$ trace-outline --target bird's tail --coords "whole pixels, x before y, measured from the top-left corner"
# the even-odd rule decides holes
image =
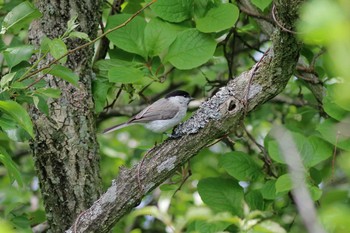
[[[106,129],[103,131],[103,134],[106,134],[111,132],[125,127],[131,124],[127,123],[129,122],[124,122],[126,123],[119,124]]]

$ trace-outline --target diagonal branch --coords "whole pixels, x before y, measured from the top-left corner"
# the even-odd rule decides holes
[[[198,153],[204,147],[214,140],[229,133],[240,126],[245,114],[277,95],[283,90],[294,71],[299,54],[300,46],[293,34],[277,29],[272,35],[272,46],[262,60],[248,71],[243,73],[238,77],[232,80],[199,108],[191,118],[176,128],[175,133],[178,137],[174,139],[169,139],[149,151],[147,156],[144,160],[140,173],[140,180],[143,186],[142,192],[138,185],[137,165],[130,169],[122,168],[117,179],[113,181],[109,189],[88,209],[81,214],[70,229],[65,232],[72,233],[76,228],[76,232],[106,232],[125,215],[141,202],[143,196],[155,188],[174,174],[176,170]],[[276,4],[277,12],[286,12],[285,16],[281,13],[278,18],[287,25],[295,22],[301,0],[290,0],[282,5]]]

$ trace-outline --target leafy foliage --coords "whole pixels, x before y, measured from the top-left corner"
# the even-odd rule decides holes
[[[341,233],[350,227],[348,220],[350,213],[348,191],[350,172],[350,125],[349,120],[350,104],[349,54],[350,45],[349,22],[349,5],[346,1],[314,0],[304,4],[297,27],[299,38],[304,44],[295,74],[281,95],[258,108],[244,120],[245,133],[235,132],[220,142],[202,150],[191,162],[192,176],[177,190],[186,172],[174,176],[169,184],[163,185],[160,190],[147,196],[141,206],[117,225],[113,232],[122,232],[133,227],[133,232],[153,232],[171,229],[175,232],[301,232],[305,229],[290,194],[294,186],[277,139],[271,136],[270,131],[277,125],[283,124],[288,130],[304,165],[305,181],[313,200],[318,202],[317,209],[324,227],[331,232]],[[263,32],[254,19],[239,9],[237,4],[205,0],[159,0],[124,26],[106,35],[109,40],[108,52],[92,65],[97,76],[92,85],[96,113],[101,115],[98,121],[99,129],[125,121],[124,117],[109,119],[114,113],[107,110],[114,106],[118,115],[130,116],[140,110],[135,102],[147,103],[145,96],[157,97],[164,92],[177,88],[185,89],[197,97],[210,96],[230,78],[229,73],[235,75],[249,69],[259,58],[269,45]],[[27,44],[25,37],[30,22],[39,18],[41,14],[32,3],[15,1],[17,3],[4,3],[0,47],[2,57],[0,89],[0,161],[4,166],[0,168],[0,186],[5,198],[0,199],[1,207],[0,216],[8,222],[0,222],[0,232],[12,232],[7,223],[26,233],[32,226],[45,220],[42,202],[31,207],[29,202],[39,199],[37,179],[34,171],[32,158],[22,151],[28,151],[28,140],[35,137],[34,128],[28,113],[28,106],[32,106],[50,116],[52,99],[60,98],[62,90],[47,88],[46,83],[50,79],[59,78],[79,88],[79,77],[75,71],[65,65],[69,51],[66,41],[79,38],[90,44],[91,39],[84,33],[77,31],[76,15],[67,22],[67,30],[58,38],[43,38],[39,49]],[[160,138],[138,126],[133,126],[106,136],[98,135],[101,153],[102,176],[105,186],[109,185],[121,166],[132,166]],[[141,7],[141,1],[128,0],[123,6],[120,14],[112,15],[106,3],[102,20],[106,25],[106,31],[122,25]],[[264,17],[271,11],[271,0],[251,0]],[[40,71],[37,64],[48,56],[58,60]]]

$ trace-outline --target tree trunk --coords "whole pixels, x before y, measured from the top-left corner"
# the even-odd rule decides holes
[[[63,232],[70,226],[77,215],[92,204],[99,196],[101,192],[101,181],[99,175],[99,159],[95,131],[95,119],[91,88],[92,75],[91,64],[94,49],[90,47],[68,56],[66,65],[80,76],[79,89],[62,80],[46,75],[45,79],[49,87],[61,89],[62,94],[59,99],[49,102],[50,115],[47,116],[33,108],[31,114],[35,125],[36,137],[31,145],[44,203],[51,232]],[[100,13],[101,1],[86,1],[78,0],[74,1],[62,0],[40,0],[36,3],[38,8],[43,14],[42,20],[32,23],[29,35],[32,44],[39,45],[44,35],[51,39],[61,36],[66,29],[68,20],[75,15],[79,15],[77,21],[79,25],[78,30],[86,33],[93,39],[96,35]],[[80,40],[71,40],[67,42],[68,49],[76,47],[85,42]],[[52,58],[42,60],[40,66],[48,64]]]

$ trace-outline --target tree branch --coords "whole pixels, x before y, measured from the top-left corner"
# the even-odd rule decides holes
[[[272,35],[272,46],[262,60],[248,71],[228,82],[227,86],[222,88],[211,98],[202,104],[190,119],[177,127],[174,132],[177,137],[173,139],[168,139],[161,144],[151,149],[143,162],[139,175],[143,190],[139,189],[138,182],[137,165],[130,169],[122,168],[117,179],[113,181],[109,189],[88,209],[81,214],[70,229],[65,232],[72,233],[75,227],[76,232],[106,232],[126,214],[141,202],[143,196],[154,189],[172,175],[184,164],[194,156],[204,147],[214,140],[228,134],[240,126],[246,113],[274,97],[283,90],[294,71],[299,54],[300,47],[293,34],[278,29]],[[286,12],[277,16],[287,26],[295,21],[301,0],[292,0],[287,3],[276,4],[277,12]],[[247,97],[247,89],[249,94]]]

